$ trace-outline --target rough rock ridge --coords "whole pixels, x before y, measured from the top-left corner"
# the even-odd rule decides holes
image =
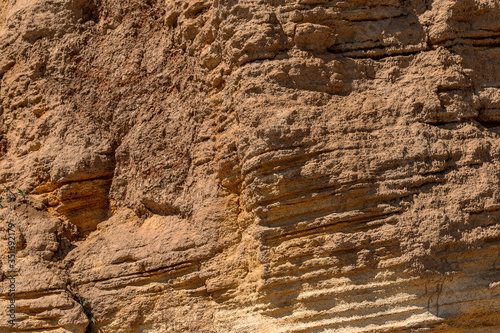
[[[238,333],[393,332],[500,332],[500,3],[496,0],[1,0],[0,5],[0,171],[1,211],[0,332],[206,332]],[[15,248],[16,321],[9,324],[10,249]],[[14,229],[15,246],[9,246],[9,234]]]

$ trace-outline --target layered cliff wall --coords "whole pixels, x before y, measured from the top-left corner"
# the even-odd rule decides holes
[[[0,146],[1,236],[0,332],[219,332],[223,333],[406,332],[500,332],[500,3],[496,0],[183,0],[3,0],[0,4]],[[12,283],[15,288],[15,323],[9,321]]]

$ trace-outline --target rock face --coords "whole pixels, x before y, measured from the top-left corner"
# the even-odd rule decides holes
[[[232,332],[237,333],[392,332],[500,332],[500,3],[496,0],[120,0],[4,0],[0,2],[0,144],[1,237],[0,332]],[[15,325],[11,325],[7,310],[11,277],[15,276]],[[14,276],[8,262],[11,246],[16,255]]]

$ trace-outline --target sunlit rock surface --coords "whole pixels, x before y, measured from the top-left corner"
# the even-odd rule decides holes
[[[500,332],[500,3],[496,0],[271,0],[1,0],[0,7],[0,188],[2,199],[0,213],[1,249],[0,332],[159,332],[249,333],[398,332]],[[16,232],[16,325],[8,324],[9,284],[8,241],[9,222]]]

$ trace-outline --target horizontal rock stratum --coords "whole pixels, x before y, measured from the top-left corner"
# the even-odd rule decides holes
[[[455,332],[500,333],[500,1],[491,0],[1,0],[0,5],[0,234],[0,332],[201,333]]]

